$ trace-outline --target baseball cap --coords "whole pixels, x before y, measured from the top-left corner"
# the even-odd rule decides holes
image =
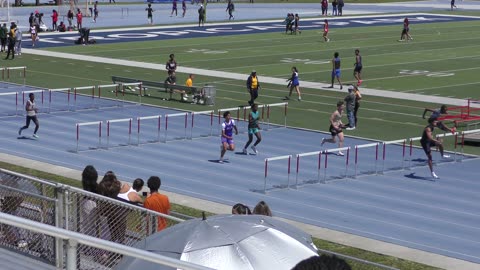
[[[252,73],[256,73],[256,70],[252,70]]]
[[[349,91],[351,91],[355,89],[356,88],[352,85],[351,84],[348,88]]]

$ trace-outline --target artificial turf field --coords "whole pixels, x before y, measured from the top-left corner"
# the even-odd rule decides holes
[[[363,60],[363,87],[393,91],[423,94],[423,100],[405,100],[368,96],[364,96],[359,115],[358,129],[348,135],[384,140],[419,136],[425,121],[420,117],[425,107],[435,108],[440,105],[429,103],[429,96],[433,95],[463,99],[469,98],[478,99],[478,89],[480,82],[477,75],[480,61],[480,32],[473,30],[480,26],[480,20],[440,23],[426,23],[411,26],[411,33],[414,38],[412,42],[399,42],[399,25],[331,29],[331,43],[322,42],[321,29],[305,30],[299,35],[285,35],[284,32],[225,36],[219,37],[137,42],[128,42],[90,46],[55,47],[48,50],[95,56],[163,64],[171,53],[175,53],[178,65],[196,68],[245,74],[245,80],[252,69],[256,69],[261,83],[262,75],[288,79],[292,65],[299,69],[301,81],[329,83],[333,53],[339,52],[342,62],[342,79],[344,84],[353,83],[354,50],[359,47]],[[12,66],[27,65],[27,84],[51,88],[71,87],[112,83],[109,76],[114,75],[162,82],[166,76],[164,71],[96,63],[24,54],[21,58],[3,63]],[[303,102],[292,101],[289,105],[288,125],[317,130],[326,130],[328,126],[328,117],[335,108],[336,100],[343,99],[347,91],[339,92],[302,88]],[[217,87],[216,108],[224,108],[244,105],[248,97],[244,81],[213,77],[197,76],[194,85],[212,84]],[[287,94],[286,85],[263,84],[257,103],[277,103]],[[161,100],[154,98],[143,98],[142,101],[168,107],[190,110],[206,110],[203,106]],[[177,83],[183,83],[188,75],[179,73],[177,77]],[[475,147],[467,147],[467,152],[480,153]],[[139,100],[132,95],[131,100]]]

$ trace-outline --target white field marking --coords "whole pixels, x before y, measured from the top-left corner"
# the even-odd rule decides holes
[[[105,69],[110,70],[112,68],[108,67],[105,67]]]
[[[123,70],[123,71],[129,73],[133,71],[127,70]]]
[[[366,100],[362,100],[362,103],[369,103],[383,105],[393,106],[405,108],[409,108],[418,109],[423,111],[424,107],[418,107],[414,106],[397,104],[388,102],[383,102]],[[309,96],[313,96],[323,98],[327,98],[336,101],[338,100],[338,97],[318,94],[307,93],[303,93],[302,95]],[[242,84],[238,84],[228,83],[220,81],[218,81],[213,83],[224,84],[230,86],[242,87],[243,85]],[[262,87],[262,89],[275,92],[285,93],[286,92],[282,90],[278,90],[277,88],[270,88]],[[304,102],[311,102],[316,104],[325,105],[330,105],[334,103],[330,102],[324,103],[320,102],[306,101]],[[222,89],[222,91],[226,92],[235,93],[239,93],[236,91],[231,91],[226,89]],[[279,98],[276,96],[269,96],[261,94],[263,95],[262,96],[275,98]],[[229,80],[226,82],[234,82],[236,81]],[[365,108],[365,110],[369,110],[367,109]]]
[[[457,84],[451,85],[447,85],[434,87],[424,88],[417,89],[413,90],[403,91],[404,92],[413,92],[419,90],[417,91],[427,90],[436,89],[452,87],[467,86],[480,84],[480,82],[474,82],[472,83]],[[417,93],[425,93],[423,92],[414,92]],[[449,97],[456,97],[454,96],[446,96]]]
[[[86,67],[91,68],[95,67],[91,65],[86,65]]]

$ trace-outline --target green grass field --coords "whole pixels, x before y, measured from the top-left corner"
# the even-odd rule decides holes
[[[245,74],[245,80],[252,69],[256,69],[261,80],[263,76],[289,78],[291,66],[298,66],[301,81],[329,83],[331,64],[328,62],[336,51],[340,53],[343,65],[342,76],[344,83],[353,83],[354,48],[360,48],[364,64],[364,87],[391,91],[424,94],[424,99],[413,101],[370,96],[364,96],[359,114],[359,128],[348,135],[387,140],[419,136],[426,123],[421,117],[424,107],[436,108],[440,105],[430,103],[429,96],[440,96],[460,98],[479,98],[477,89],[480,84],[477,76],[480,46],[480,33],[473,30],[480,26],[480,21],[421,24],[412,26],[413,42],[397,42],[399,35],[399,25],[331,29],[331,43],[322,42],[320,30],[304,30],[301,35],[286,35],[282,32],[218,37],[109,44],[90,46],[75,46],[47,49],[56,51],[153,63],[164,64],[170,53],[175,53],[180,66]],[[152,70],[139,67],[126,67],[65,59],[26,55],[10,64],[28,66],[28,84],[51,88],[93,85],[111,83],[110,76],[115,75],[162,82],[166,76],[164,70]],[[303,102],[292,101],[289,105],[288,125],[327,131],[329,114],[334,110],[336,101],[343,98],[347,92],[335,92],[323,90],[302,88]],[[245,104],[248,97],[244,80],[197,76],[194,85],[213,84],[217,89],[216,108],[232,107]],[[276,85],[263,83],[258,103],[278,103],[287,93],[286,85]],[[205,107],[177,102],[165,101],[153,98],[142,98],[143,102],[189,110],[205,110]],[[177,74],[177,81],[183,84],[188,74]],[[467,152],[480,154],[477,147],[468,147]],[[133,101],[139,98],[131,96]]]

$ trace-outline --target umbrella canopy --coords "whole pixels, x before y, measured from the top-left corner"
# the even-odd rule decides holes
[[[205,220],[195,219],[186,221],[155,234],[140,242],[136,247],[155,253],[217,269],[254,269],[258,270],[285,269],[290,269],[303,259],[317,255],[317,251],[311,240],[311,236],[289,224],[267,216],[255,215],[218,215],[209,217]],[[160,266],[143,260],[130,257],[125,257],[115,269],[119,270],[136,269],[147,270],[151,269],[160,270],[171,270],[175,268]]]

